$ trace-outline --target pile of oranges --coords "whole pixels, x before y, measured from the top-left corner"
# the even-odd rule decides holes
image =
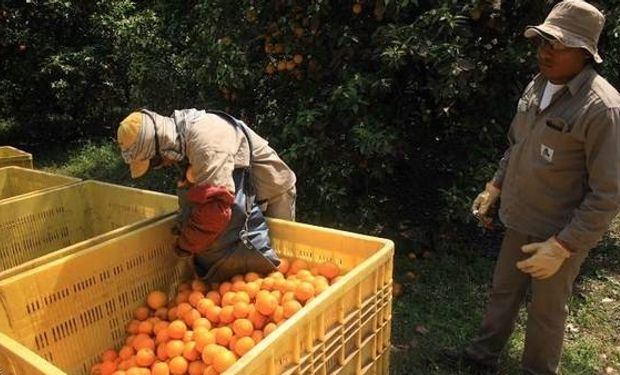
[[[91,374],[102,375],[213,375],[226,371],[240,358],[318,295],[340,279],[340,268],[331,261],[312,266],[301,259],[290,260],[283,259],[277,271],[265,276],[251,272],[244,275],[236,275],[230,281],[208,285],[197,279],[181,284],[175,297],[169,300],[167,293],[156,289],[147,295],[146,304],[137,308],[134,313],[134,318],[127,326],[126,330],[128,335],[123,346],[118,351],[110,349],[102,354],[101,361],[92,367]]]

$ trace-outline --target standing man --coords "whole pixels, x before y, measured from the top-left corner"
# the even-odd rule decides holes
[[[572,291],[572,285],[589,250],[596,245],[620,209],[620,94],[592,68],[592,64],[602,62],[596,47],[604,24],[604,16],[593,6],[582,0],[565,0],[556,5],[541,25],[526,27],[524,35],[538,42],[537,57],[540,72],[527,87],[520,100],[508,134],[509,145],[492,180],[486,184],[486,189],[475,199],[472,210],[484,223],[489,209],[501,196],[500,219],[507,228],[495,269],[489,301],[479,334],[458,357],[478,369],[496,370],[499,355],[512,332],[519,309],[529,288],[532,296],[527,303],[527,323],[522,365],[524,374],[544,375],[557,373],[561,356],[568,301]]]

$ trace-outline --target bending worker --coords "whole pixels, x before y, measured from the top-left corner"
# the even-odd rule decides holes
[[[244,123],[222,112],[187,109],[175,111],[169,118],[148,110],[133,112],[120,123],[117,135],[123,158],[129,165],[132,178],[143,176],[150,168],[186,164],[185,179],[179,184],[186,193],[180,194],[180,231],[177,248],[182,252],[195,255],[207,253],[221,236],[230,236],[226,232],[237,212],[243,217],[244,207],[235,210],[235,204],[242,205],[240,199],[254,199],[264,207],[266,216],[289,220],[295,220],[296,178],[293,172],[269,145],[267,141],[248,128]],[[244,180],[239,171],[251,170],[249,177]],[[253,219],[249,223],[259,223]],[[238,237],[238,231],[232,235]],[[265,222],[260,214],[260,221]],[[243,186],[250,187],[247,191]]]

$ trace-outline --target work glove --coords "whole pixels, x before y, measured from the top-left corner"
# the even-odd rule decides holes
[[[497,200],[499,196],[501,191],[490,182],[487,182],[484,191],[479,194],[474,201],[472,205],[472,213],[475,217],[479,219],[484,226],[491,226],[491,219],[487,215],[491,207]]]
[[[551,277],[558,271],[565,259],[569,258],[571,254],[566,248],[559,243],[554,235],[544,242],[538,242],[532,243],[522,246],[522,251],[527,254],[534,254],[527,259],[516,263],[517,268],[523,272],[528,273],[533,277],[537,279],[543,279]]]

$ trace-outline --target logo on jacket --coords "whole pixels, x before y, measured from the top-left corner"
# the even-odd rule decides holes
[[[541,155],[546,161],[551,163],[553,158],[554,150],[551,148],[543,144],[541,144],[541,148],[540,151]]]

